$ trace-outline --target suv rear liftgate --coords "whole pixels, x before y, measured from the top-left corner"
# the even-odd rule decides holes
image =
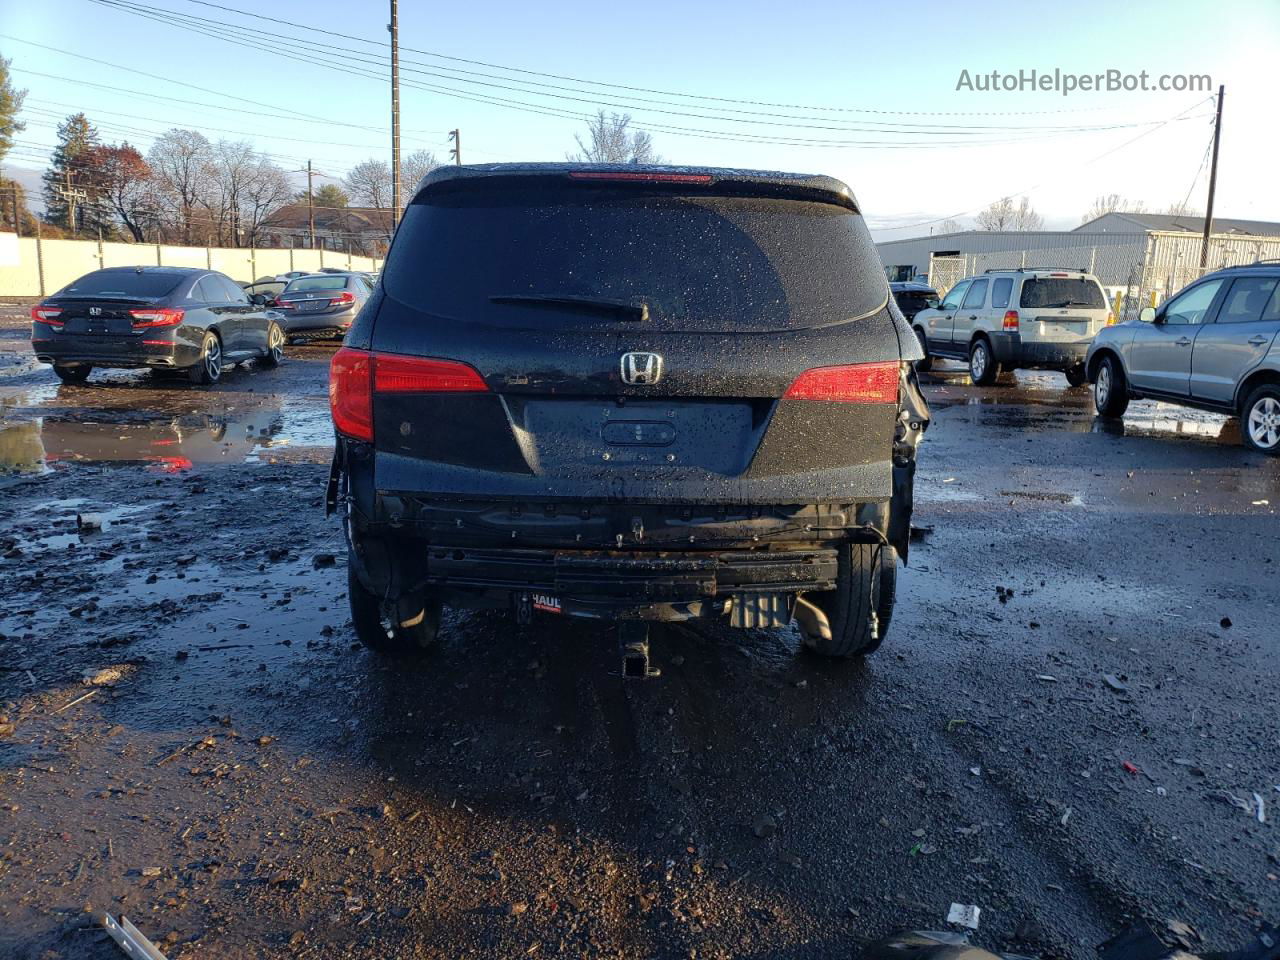
[[[826,178],[718,173],[606,176],[608,169],[502,167],[454,170],[426,178],[405,216],[379,286],[333,362],[331,392],[338,441],[327,502],[346,522],[353,589],[377,599],[389,632],[422,616],[425,602],[513,608],[521,622],[540,613],[618,619],[630,624],[725,614],[733,626],[785,626],[796,616],[807,631],[822,631],[823,610],[798,598],[826,595],[842,587],[842,550],[863,543],[888,556],[890,606],[893,556],[907,554],[916,448],[929,417],[910,362],[919,355],[917,342],[894,305],[848,188]],[[649,674],[643,631],[622,630],[629,672]]]

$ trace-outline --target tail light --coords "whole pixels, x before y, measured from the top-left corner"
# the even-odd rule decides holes
[[[356,299],[354,293],[350,292],[344,292],[330,299],[330,306],[338,307],[339,306],[349,306],[354,304]]]
[[[1009,310],[1004,314],[1003,321],[1003,329],[1007,331],[1017,331],[1019,328],[1019,313],[1015,310]]]
[[[848,403],[896,403],[898,399],[899,365],[898,361],[888,361],[814,368],[803,373],[793,382],[784,395],[786,398]]]
[[[149,309],[134,309],[129,311],[132,318],[132,327],[137,328],[148,328],[174,326],[179,325],[184,319],[184,310],[176,308],[151,308]]]
[[[274,302],[274,306],[278,309],[295,309],[295,305],[293,302],[277,298]]]
[[[332,419],[338,432],[356,440],[373,441],[373,398],[375,393],[487,392],[489,388],[477,370],[467,364],[449,360],[375,353],[344,347],[335,352],[330,369],[329,393]]]
[[[52,307],[41,305],[37,305],[31,308],[30,315],[32,320],[42,322],[59,328],[65,321],[58,319],[63,312],[61,308]]]

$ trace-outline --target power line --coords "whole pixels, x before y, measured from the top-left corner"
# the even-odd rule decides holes
[[[406,65],[412,61],[402,61],[401,70],[445,80],[510,91],[535,96],[628,110],[642,110],[681,117],[734,123],[847,132],[880,133],[921,136],[962,136],[975,137],[1038,130],[1065,132],[1118,129],[1143,125],[1138,123],[1092,125],[1010,126],[982,126],[951,124],[886,123],[881,121],[861,121],[863,127],[795,122],[814,118],[731,108],[712,108],[747,116],[727,116],[689,111],[699,106],[640,98],[640,102],[660,106],[639,106],[634,102],[607,99],[596,92],[548,84],[535,84],[590,95],[581,96],[532,90],[525,86],[488,82]],[[270,48],[257,45],[258,36],[235,24],[182,14],[129,0],[90,0],[100,5],[231,43],[253,47],[278,55],[281,41],[304,45],[332,57],[334,51],[349,64],[380,67],[382,61],[367,59],[351,52],[348,45],[324,44],[296,37],[276,35]],[[511,79],[472,71],[460,71],[497,80]],[[312,51],[307,51],[303,62],[318,65],[312,58]],[[299,29],[331,32],[296,24],[289,24]],[[683,107],[677,111],[663,106]]]
[[[630,91],[738,104],[831,112],[865,113],[883,115],[942,116],[1015,116],[1089,112],[1104,108],[1081,108],[1038,111],[915,111],[791,104],[694,94],[591,80],[457,57],[421,49],[402,46],[402,50],[435,58],[529,75]],[[345,42],[355,41],[387,48],[387,43],[358,37],[260,14],[238,8],[202,0],[187,0],[191,3],[243,16],[333,36]]]

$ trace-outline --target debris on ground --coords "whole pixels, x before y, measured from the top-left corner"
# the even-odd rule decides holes
[[[761,838],[766,838],[775,834],[777,830],[777,824],[773,817],[766,814],[760,814],[753,819],[752,830],[755,836]]]
[[[1231,618],[1225,616],[1220,619],[1220,627],[1224,629],[1231,628],[1233,624]]]
[[[1119,677],[1113,674],[1104,674],[1103,680],[1107,687],[1116,692],[1127,692],[1129,688],[1127,684]]]
[[[981,910],[975,905],[952,902],[947,915],[947,923],[963,926],[972,930],[978,930]]]
[[[145,935],[144,935],[122,914],[118,924],[109,914],[103,913],[98,921],[126,955],[132,958],[146,958],[146,960],[165,960],[164,956]]]
[[[1137,775],[1140,771],[1138,766],[1129,761],[1123,761],[1122,764],[1123,769],[1128,773],[1132,775]]]

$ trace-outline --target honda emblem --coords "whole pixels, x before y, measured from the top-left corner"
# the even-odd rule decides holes
[[[90,316],[100,316],[103,310],[99,307],[89,307],[88,312]]]
[[[663,371],[663,359],[660,354],[646,352],[627,352],[621,356],[621,376],[624,383],[631,385],[654,385],[661,379]]]

